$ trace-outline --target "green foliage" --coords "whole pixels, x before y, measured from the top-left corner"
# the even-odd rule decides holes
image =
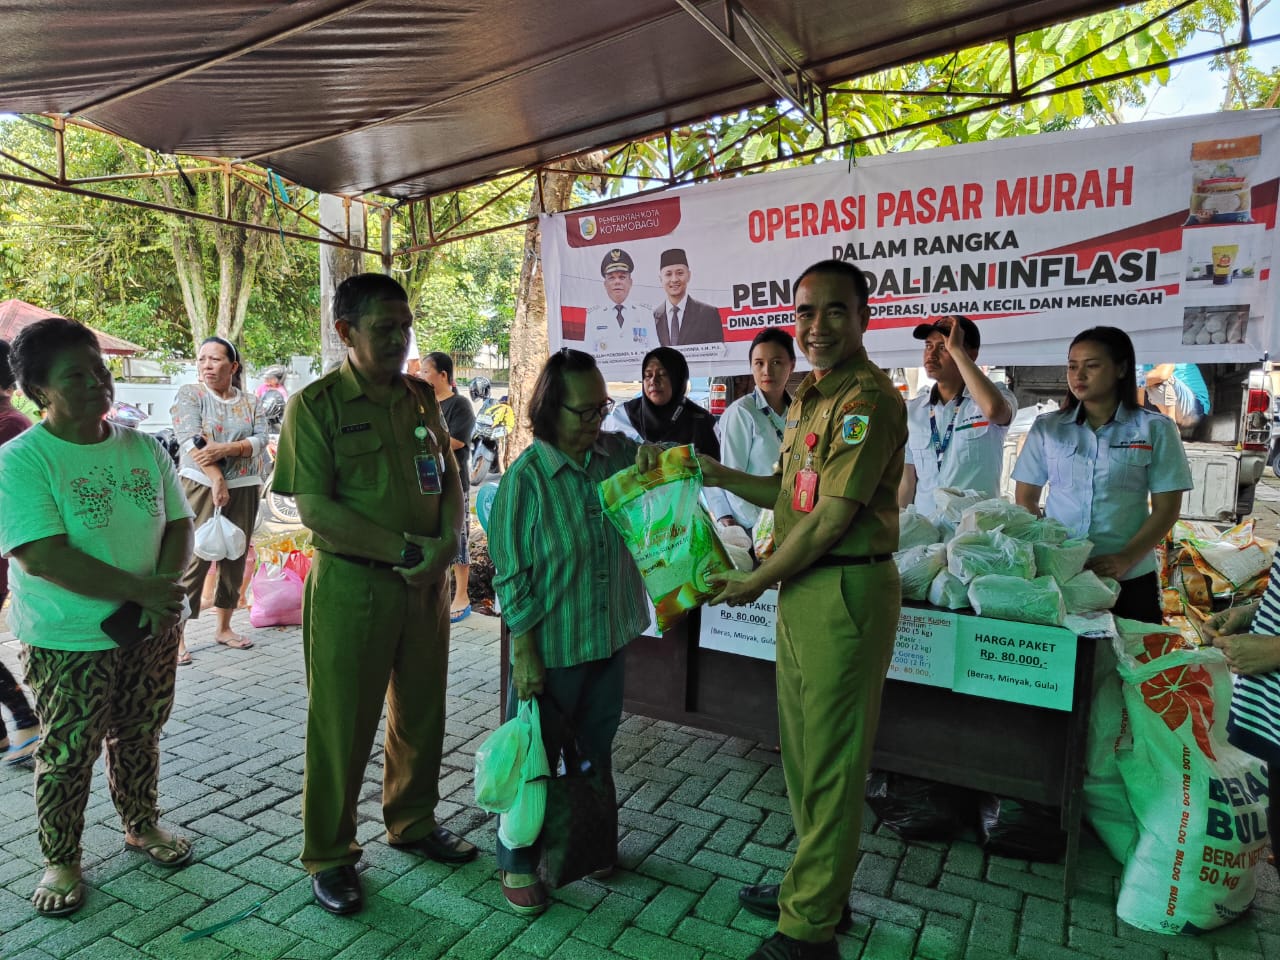
[[[319,313],[318,254],[314,244],[243,231],[116,203],[22,185],[0,184],[0,298],[17,297],[132,341],[156,356],[194,356],[194,342],[208,332],[231,333],[255,365],[283,361],[294,353],[314,354]],[[174,170],[173,161],[132,144],[72,126],[66,130],[68,176],[109,176]],[[87,185],[116,196],[210,212],[221,205],[222,178],[192,174],[193,198],[176,176],[163,180],[125,180]],[[219,320],[220,245],[233,254],[238,245],[253,266],[252,291],[240,327]],[[13,117],[0,122],[0,148],[44,170],[56,169],[53,134],[37,123]],[[187,307],[179,280],[181,258],[197,274],[204,290],[197,303],[201,328]],[[248,215],[266,199],[245,185],[233,192],[233,213]]]

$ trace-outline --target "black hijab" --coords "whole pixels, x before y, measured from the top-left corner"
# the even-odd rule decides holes
[[[664,405],[656,405],[642,392],[640,396],[627,401],[624,406],[631,424],[646,442],[692,444],[698,452],[719,458],[719,444],[714,432],[714,420],[710,413],[686,397],[689,378],[689,369],[686,361],[679,351],[669,347],[658,347],[646,354],[642,363],[642,373],[655,360],[665,369],[672,386],[671,399]]]

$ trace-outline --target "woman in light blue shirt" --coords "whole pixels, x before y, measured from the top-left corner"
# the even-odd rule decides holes
[[[1015,502],[1037,514],[1045,484],[1049,489],[1043,513],[1064,523],[1073,537],[1087,537],[1095,545],[1088,565],[1096,574],[1120,580],[1121,590],[1113,614],[1154,624],[1162,621],[1160,593],[1154,550],[1179,518],[1183,492],[1193,485],[1176,425],[1169,418],[1138,406],[1134,350],[1129,336],[1119,328],[1100,326],[1084,331],[1071,342],[1068,359],[1069,400],[1062,410],[1042,415],[1033,424],[1012,474],[1016,483]]]
[[[721,416],[715,428],[721,447],[721,462],[725,465],[750,474],[765,476],[771,475],[778,460],[790,398],[786,391],[786,385],[795,367],[794,339],[782,328],[770,327],[762,330],[753,339],[749,354],[755,389],[729,406]],[[722,526],[738,525],[751,532],[759,518],[762,509],[718,488],[707,488],[706,497],[710,511]]]

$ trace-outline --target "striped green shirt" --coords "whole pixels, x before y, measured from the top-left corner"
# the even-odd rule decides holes
[[[489,529],[489,550],[496,569],[494,584],[503,615],[513,635],[533,631],[546,668],[568,667],[611,656],[644,630],[650,620],[640,575],[618,533],[603,513],[597,484],[619,470],[633,466],[638,444],[619,434],[602,433],[581,468],[550,444],[536,438],[504,474],[492,507]]]

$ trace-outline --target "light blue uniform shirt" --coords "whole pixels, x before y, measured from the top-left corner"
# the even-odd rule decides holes
[[[1012,474],[1015,481],[1049,488],[1044,514],[1065,523],[1072,537],[1086,537],[1094,543],[1093,555],[1110,555],[1123,549],[1150,515],[1149,494],[1189,490],[1193,486],[1189,467],[1175,423],[1163,415],[1142,409],[1132,410],[1120,405],[1111,421],[1094,431],[1083,421],[1083,408],[1047,413],[1035,419]],[[1157,569],[1153,550],[1120,578],[1127,580]]]
[[[774,412],[758,386],[752,393],[737,400],[724,411],[714,429],[721,445],[721,462],[725,465],[752,475],[770,476],[775,472],[786,422],[785,415]],[[762,509],[720,488],[706,488],[705,493],[708,507],[714,519],[731,515],[737,523],[749,530],[753,528]]]

